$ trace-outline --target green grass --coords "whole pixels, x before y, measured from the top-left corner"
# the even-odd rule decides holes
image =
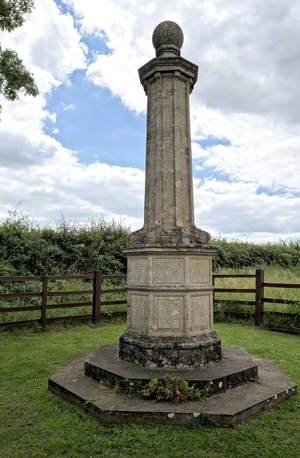
[[[183,458],[202,457],[208,458],[225,457],[274,458],[278,457],[298,458],[300,454],[300,399],[299,395],[282,404],[279,408],[234,429],[223,429],[212,427],[149,426],[139,425],[103,426],[77,408],[57,397],[47,391],[47,378],[79,353],[93,349],[100,345],[116,341],[125,328],[125,324],[121,322],[116,324],[96,327],[85,325],[67,327],[50,327],[43,331],[35,329],[0,333],[1,356],[0,367],[0,456],[5,458],[64,457],[158,457]],[[250,327],[222,323],[215,326],[224,344],[242,347],[256,355],[272,359],[300,385],[300,338]]]

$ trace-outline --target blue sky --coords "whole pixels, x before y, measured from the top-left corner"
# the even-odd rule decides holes
[[[55,138],[65,146],[77,152],[80,161],[86,164],[99,160],[108,164],[133,167],[144,169],[145,159],[145,137],[146,117],[144,113],[136,114],[128,110],[117,97],[113,97],[110,91],[106,88],[96,86],[86,78],[84,69],[73,73],[67,82],[51,92],[47,99],[47,108],[57,116],[55,126],[48,120],[46,128],[49,133],[56,129]],[[110,54],[103,38],[89,34],[83,34],[81,40],[88,47],[87,60],[91,63],[97,54]],[[62,10],[70,11],[69,7]],[[60,6],[63,2],[57,2]]]
[[[129,111],[117,98],[112,96],[108,89],[95,86],[85,78],[85,71],[79,71],[70,76],[71,84],[65,84],[54,90],[48,100],[47,107],[51,112],[55,112],[57,117],[55,127],[50,120],[47,124],[48,133],[58,128],[58,133],[54,135],[64,146],[78,152],[79,160],[87,164],[97,160],[111,164],[116,165],[144,168],[145,154],[145,122],[146,118],[144,114],[135,114]]]
[[[73,72],[66,84],[61,85],[48,96],[47,103],[47,109],[57,115],[55,126],[48,120],[46,127],[48,133],[53,135],[66,147],[76,151],[81,162],[88,164],[98,160],[113,165],[133,167],[144,169],[145,165],[146,113],[135,113],[124,106],[118,97],[114,97],[107,88],[96,86],[86,78],[85,70]],[[111,50],[107,47],[105,38],[85,33],[81,35],[81,41],[87,46],[87,60],[91,63],[98,54],[109,54]],[[219,144],[227,146],[231,143],[228,139],[209,136],[197,142],[205,149]],[[62,11],[73,15],[75,26],[79,29],[78,21],[73,10],[62,1],[54,0]],[[201,178],[212,175],[213,170],[208,168],[200,172],[195,169],[195,176]],[[216,175],[230,181],[227,175],[215,172]]]
[[[77,152],[81,162],[88,164],[95,161],[95,159],[114,165],[144,168],[145,164],[146,117],[144,113],[136,114],[125,107],[118,98],[114,97],[108,89],[96,86],[86,79],[85,71],[77,71],[72,74],[69,81],[65,84],[60,86],[51,93],[47,100],[47,109],[56,114],[55,128],[52,121],[47,122],[46,129],[49,134],[54,134],[56,139],[67,147]],[[227,139],[210,136],[197,142],[205,149],[212,146],[219,145],[227,146],[231,144]],[[88,39],[84,37],[83,42],[88,45],[91,53],[105,53],[106,49],[102,39]],[[210,176],[213,171],[207,168],[204,176]],[[203,177],[205,172],[200,173],[195,170],[195,176]],[[223,174],[224,179],[231,180]],[[218,172],[213,172],[219,176]]]
[[[66,147],[76,151],[81,162],[87,164],[92,163],[96,160],[110,164],[144,169],[145,165],[146,125],[146,113],[135,113],[124,106],[119,98],[113,96],[107,88],[96,86],[86,78],[85,71],[81,70],[73,73],[67,82],[51,92],[47,99],[47,109],[56,114],[55,127],[51,121],[46,123],[46,131],[51,134]],[[98,54],[109,54],[109,50],[106,45],[104,39],[85,34],[82,38],[82,42],[88,47],[88,57],[90,61]],[[209,136],[197,142],[204,149],[217,145],[230,146],[230,141],[225,138],[220,138]],[[207,166],[204,170],[199,171],[195,168],[194,173],[195,177],[202,178],[212,176],[222,177],[224,180],[231,181],[227,175],[217,172]]]
[[[193,158],[195,215],[197,225],[213,234],[256,241],[300,238],[300,188],[299,184],[300,168],[300,99],[299,72],[300,15],[297,0],[275,4],[269,0],[258,6],[251,0],[229,0],[221,4],[216,0],[169,0],[162,8],[159,0],[102,0],[36,0],[36,6],[23,27],[9,34],[0,33],[1,45],[16,49],[38,82],[40,94],[37,98],[23,97],[12,103],[3,102],[3,113],[0,125],[0,218],[5,218],[8,211],[19,210],[41,224],[51,224],[63,214],[66,218],[82,223],[100,216],[121,221],[137,230],[143,224],[143,205],[146,134],[145,96],[138,78],[138,68],[154,56],[151,38],[152,30],[161,20],[170,19],[179,22],[186,36],[181,55],[199,66],[198,81],[191,96],[191,127]]]

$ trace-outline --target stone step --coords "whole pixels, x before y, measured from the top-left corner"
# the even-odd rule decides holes
[[[108,345],[98,348],[85,362],[85,374],[112,387],[116,385],[123,391],[133,394],[138,392],[152,379],[162,380],[168,375],[181,378],[195,385],[198,389],[203,390],[209,395],[224,391],[248,382],[257,380],[258,374],[257,365],[245,350],[238,348],[223,347],[223,357],[221,361],[209,364],[203,367],[189,368],[149,368],[119,359],[118,350],[118,345]]]
[[[202,400],[176,404],[177,403],[151,401],[121,393],[89,377],[84,374],[84,362],[94,354],[85,354],[76,358],[54,376],[49,379],[49,390],[81,407],[98,419],[101,423],[115,423],[134,422],[138,423],[191,424],[198,425],[211,423],[226,426],[232,426],[276,405],[282,400],[286,399],[296,393],[296,387],[289,377],[284,374],[270,361],[253,358],[254,362],[258,365],[259,377],[258,382],[251,382]]]

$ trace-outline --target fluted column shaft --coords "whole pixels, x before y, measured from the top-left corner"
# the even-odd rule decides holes
[[[193,192],[191,157],[191,148],[189,118],[189,94],[191,86],[190,79],[183,78],[179,72],[175,70],[171,72],[157,72],[147,83],[146,89],[148,98],[147,119],[146,186],[145,192],[144,231],[151,231],[157,229],[169,233],[175,228],[184,228],[189,231],[194,223]]]
[[[190,125],[189,96],[197,79],[198,67],[180,56],[155,57],[139,69],[139,76],[148,98],[147,111],[146,185],[145,190],[144,225],[142,229],[132,234],[130,246],[193,246],[206,245],[209,235],[194,226],[194,210]]]

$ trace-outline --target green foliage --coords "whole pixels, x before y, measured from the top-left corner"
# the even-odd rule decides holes
[[[25,274],[40,274],[88,272],[95,270],[100,270],[106,273],[126,273],[126,260],[122,252],[127,247],[128,241],[129,229],[119,224],[106,222],[102,219],[91,221],[87,224],[83,225],[70,224],[63,220],[59,222],[54,226],[41,228],[28,220],[15,214],[11,214],[7,219],[0,224],[0,274],[14,273]],[[282,268],[293,268],[300,264],[300,241],[256,245],[241,241],[232,242],[221,239],[212,241],[211,245],[216,249],[216,254],[213,260],[215,270],[224,269],[244,269],[265,266],[270,266]]]
[[[277,243],[256,244],[247,242],[237,241],[228,241],[224,239],[216,239],[211,241],[211,246],[216,249],[216,254],[213,260],[213,264],[214,270],[221,268],[243,269],[247,267],[258,267],[271,265],[275,265],[286,268],[295,266],[300,263],[300,241],[281,242]]]
[[[195,400],[199,399],[205,395],[193,385],[190,386],[188,382],[180,378],[172,376],[168,376],[162,380],[152,379],[145,387],[141,392],[142,396],[148,399],[154,399],[158,401],[185,402],[191,400]]]
[[[23,24],[25,19],[24,15],[31,12],[33,8],[34,2],[33,0],[0,0],[0,29],[3,30],[11,31],[18,27],[19,27]]]
[[[2,50],[0,45],[0,94],[2,94],[9,100],[15,100],[20,92],[21,91],[27,95],[35,96],[38,95],[38,89],[35,83],[32,75],[25,67],[15,51],[8,49]],[[15,0],[11,1],[7,0],[0,0],[0,30],[5,30],[10,31],[22,25],[25,19],[24,14],[32,11],[33,5],[33,0]]]
[[[12,216],[0,225],[0,275],[14,272],[18,274],[29,275],[51,274],[62,273],[91,272],[95,270],[99,270],[105,273],[124,273],[126,269],[126,258],[121,252],[127,247],[129,230],[116,223],[108,223],[101,219],[91,222],[85,226],[68,224],[64,221],[59,222],[55,227],[47,227],[41,228],[33,224],[25,218]]]
[[[2,52],[0,48],[0,92],[9,100],[15,100],[21,90],[26,94],[34,96],[38,95],[38,90],[32,75],[28,72],[15,51],[7,49]]]

